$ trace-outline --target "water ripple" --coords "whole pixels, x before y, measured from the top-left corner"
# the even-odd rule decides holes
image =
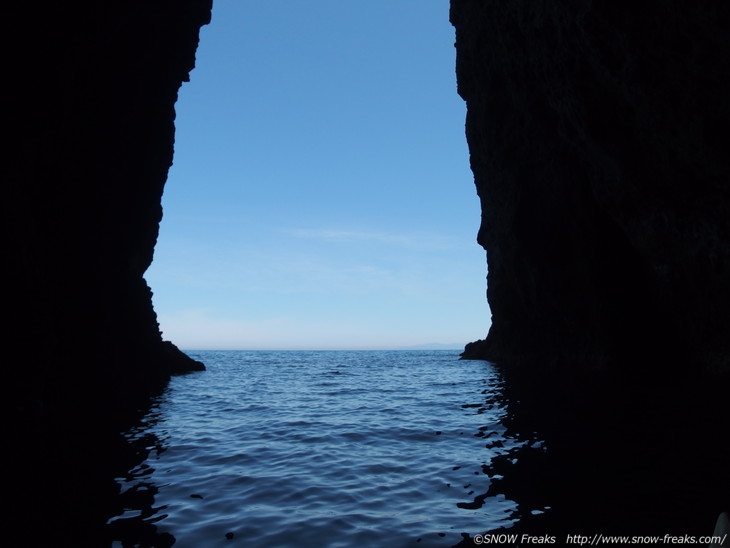
[[[223,547],[309,547],[330,548],[359,546],[448,547],[460,542],[463,532],[471,535],[506,524],[514,503],[495,497],[474,505],[475,494],[487,492],[491,479],[482,472],[485,464],[514,444],[499,427],[500,409],[484,402],[498,390],[494,372],[486,362],[461,361],[451,352],[225,352],[196,352],[193,357],[207,363],[208,372],[175,378],[155,411],[156,419],[135,435],[153,434],[165,442],[137,472],[156,485],[157,529],[176,536],[176,548]],[[132,472],[123,482],[128,488],[143,477]]]

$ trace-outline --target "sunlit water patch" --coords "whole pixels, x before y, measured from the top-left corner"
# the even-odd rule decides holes
[[[141,516],[160,531],[175,536],[175,548],[226,547],[447,547],[481,532],[508,525],[515,503],[500,497],[485,497],[490,481],[483,467],[518,443],[505,435],[500,423],[502,409],[485,403],[496,398],[499,387],[497,374],[487,362],[458,360],[458,354],[446,351],[272,352],[215,351],[189,353],[206,364],[208,371],[174,378],[146,424],[129,435],[156,437],[147,461],[120,481],[124,488],[155,486],[153,509]],[[490,432],[490,442],[485,445],[484,430]],[[135,511],[129,510],[120,517],[129,518]]]

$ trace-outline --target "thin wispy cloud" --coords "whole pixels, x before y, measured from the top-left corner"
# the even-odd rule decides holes
[[[406,234],[377,231],[349,230],[325,228],[295,228],[283,230],[285,234],[292,237],[341,243],[368,242],[418,249],[446,249],[452,247],[449,241],[445,236],[429,233],[410,233]]]

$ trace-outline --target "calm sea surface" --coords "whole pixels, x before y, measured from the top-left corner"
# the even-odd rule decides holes
[[[472,535],[509,524],[514,502],[491,496],[474,505],[475,498],[487,492],[490,480],[481,467],[519,442],[508,437],[499,421],[504,411],[494,402],[500,391],[499,377],[488,362],[459,360],[457,351],[206,351],[188,353],[206,364],[208,371],[174,378],[142,426],[129,433],[130,438],[151,439],[148,459],[119,481],[124,489],[156,488],[152,513],[143,518],[175,537],[175,548],[255,547],[450,547],[462,540],[462,533]],[[139,516],[139,510],[129,510],[115,519]]]

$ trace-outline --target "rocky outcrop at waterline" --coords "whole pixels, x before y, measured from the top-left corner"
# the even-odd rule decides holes
[[[707,374],[730,373],[730,149],[727,128],[730,118],[730,6],[724,3],[648,1],[627,5],[611,2],[452,0],[450,18],[456,30],[458,92],[467,104],[466,131],[475,181],[483,209],[478,241],[488,252],[488,298],[493,317],[488,337],[467,346],[464,357],[583,370],[630,366],[633,372],[646,368],[665,370],[671,362]]]

